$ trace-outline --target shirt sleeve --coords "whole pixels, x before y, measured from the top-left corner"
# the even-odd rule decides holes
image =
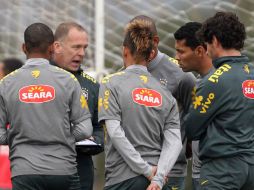
[[[190,140],[200,140],[201,136],[205,134],[207,130],[207,128],[209,124],[217,114],[218,114],[223,110],[223,106],[227,98],[223,97],[223,93],[227,94],[226,93],[221,84],[211,84],[206,81],[202,83],[200,83],[200,84],[197,88],[195,96],[193,99],[192,105],[190,107],[189,112],[186,118],[185,125],[187,138]]]
[[[119,101],[117,90],[110,85],[110,82],[103,84],[101,84],[99,92],[98,109],[99,107],[99,122],[103,121],[104,120],[116,120],[121,121],[121,110],[120,106]]]
[[[145,176],[148,177],[152,174],[152,167],[145,161],[143,159],[139,153],[133,146],[126,137],[124,131],[120,125],[120,121],[114,120],[105,120],[105,122],[108,134],[111,140],[114,147],[122,157],[123,159],[134,172]]]
[[[93,129],[92,124],[90,118],[89,118],[85,120],[84,120],[81,122],[73,126],[73,130],[72,132],[74,136],[76,141],[80,141],[90,137],[92,134]]]
[[[181,137],[180,130],[178,129],[166,129],[164,132],[164,139],[162,149],[157,168],[157,172],[155,176],[153,177],[152,182],[153,182],[157,183],[160,187],[162,190],[162,187],[165,181],[164,180],[167,175],[170,171],[174,165],[181,151],[182,147]]]
[[[173,105],[171,109],[167,118],[163,132],[163,137],[164,135],[162,149],[158,163],[157,168],[157,172],[152,181],[156,183],[162,188],[164,181],[165,175],[166,177],[174,165],[182,149],[182,145],[180,129],[179,115],[177,105],[175,100],[172,96],[173,100]]]

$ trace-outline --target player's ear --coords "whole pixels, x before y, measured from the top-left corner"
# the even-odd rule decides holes
[[[61,53],[62,53],[62,46],[60,41],[54,41],[53,45],[54,53],[58,54]]]
[[[195,48],[195,52],[197,56],[202,57],[205,53],[206,55],[206,51],[202,45],[200,45]]]
[[[148,60],[149,62],[155,57],[156,51],[153,49],[151,52]]]
[[[157,48],[159,43],[159,36],[155,35],[153,38],[153,42],[155,47]]]
[[[28,52],[27,51],[25,43],[23,43],[22,46],[22,51],[25,52],[23,53],[27,55]]]
[[[122,55],[124,58],[127,57],[128,53],[129,52],[127,47],[126,46],[122,46]]]

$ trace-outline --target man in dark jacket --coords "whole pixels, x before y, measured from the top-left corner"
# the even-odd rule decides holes
[[[53,60],[56,65],[74,74],[78,80],[81,86],[84,95],[87,101],[90,112],[92,116],[93,134],[90,140],[94,141],[98,144],[101,144],[103,147],[103,129],[98,123],[98,101],[99,85],[96,80],[91,77],[83,72],[81,68],[81,64],[85,55],[86,49],[88,46],[88,38],[87,31],[80,25],[76,23],[71,22],[63,23],[58,26],[55,32],[54,52],[54,56]],[[103,151],[103,148],[93,149],[89,149],[87,148],[82,150],[77,149],[77,155],[78,173],[80,178],[81,188],[83,190],[93,190],[94,169],[93,165],[92,156],[99,153]]]
[[[212,58],[215,71],[203,79],[196,92],[196,96],[190,109],[189,116],[186,121],[186,133],[188,138],[194,140],[200,140],[199,147],[202,164],[200,175],[201,190],[213,190],[217,189],[230,190],[234,189],[245,190],[254,190],[254,129],[253,125],[254,121],[254,69],[248,58],[240,53],[243,47],[246,36],[245,28],[236,15],[228,12],[218,12],[212,17],[206,20],[202,25],[199,35],[207,45],[208,55]],[[195,124],[190,126],[189,124]]]

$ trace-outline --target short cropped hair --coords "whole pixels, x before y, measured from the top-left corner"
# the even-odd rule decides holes
[[[232,49],[241,50],[244,46],[244,41],[246,38],[246,33],[244,24],[240,22],[238,17],[234,13],[228,12],[217,12],[214,16],[208,19],[203,23],[201,28],[199,32],[198,31],[198,36],[202,38],[205,42],[211,43],[213,39],[213,36],[215,36],[221,44],[224,49]]]
[[[60,24],[59,24],[55,32],[54,37],[55,35],[55,40],[61,40],[65,38],[68,34],[71,29],[74,28],[78,30],[79,31],[83,31],[87,33],[86,29],[84,27],[77,23],[73,22],[65,22]]]
[[[42,23],[34,23],[27,27],[24,33],[24,38],[26,49],[28,52],[29,53],[33,52],[46,53],[47,50],[50,45],[53,44],[54,40],[54,36],[52,30],[46,25]]]
[[[196,33],[202,26],[202,24],[198,22],[189,22],[179,28],[174,34],[174,38],[177,40],[185,40],[185,45],[189,47],[193,50],[197,47],[201,45],[206,49],[206,45],[201,40],[197,38]]]

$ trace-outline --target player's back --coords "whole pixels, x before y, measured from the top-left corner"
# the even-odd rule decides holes
[[[132,69],[127,69],[123,72],[118,73],[107,80],[107,78],[101,82],[109,83],[108,86],[113,95],[108,96],[116,96],[117,101],[121,108],[121,122],[127,138],[144,159],[152,163],[156,164],[159,158],[161,150],[163,137],[163,132],[165,125],[165,123],[169,115],[173,105],[175,105],[175,100],[169,91],[167,91],[149,72],[137,68]]]
[[[76,81],[75,77],[63,70],[45,63],[44,60],[36,60],[40,63],[26,64],[20,69],[7,76],[2,80],[0,90],[6,109],[7,121],[9,121],[11,126],[9,132],[8,142],[11,149],[10,156],[12,168],[12,176],[30,174],[60,175],[64,174],[68,175],[76,172],[75,151],[74,147],[75,141],[71,131],[70,119],[71,110],[70,106]]]

